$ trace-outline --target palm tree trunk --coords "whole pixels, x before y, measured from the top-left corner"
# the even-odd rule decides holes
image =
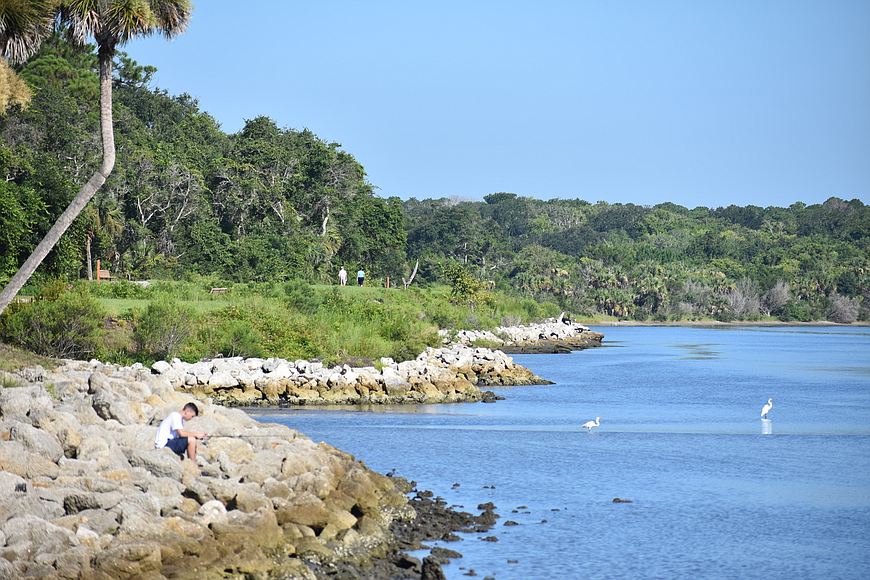
[[[91,281],[93,280],[92,266],[91,245],[91,233],[89,232],[86,242],[87,267],[88,271],[88,280]]]
[[[100,46],[99,52],[100,72],[100,114],[103,157],[100,168],[80,190],[68,207],[52,227],[18,271],[0,293],[0,315],[4,311],[79,214],[110,175],[115,163],[115,150],[113,128],[112,101],[112,73],[114,49],[114,44],[110,47]]]

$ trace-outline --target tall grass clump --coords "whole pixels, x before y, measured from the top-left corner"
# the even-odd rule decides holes
[[[200,318],[195,332],[183,354],[183,359],[199,359],[219,355],[227,357],[262,357],[266,352],[262,344],[263,337],[248,317],[242,315],[242,310],[236,304],[220,310],[207,313]]]
[[[298,312],[304,314],[311,314],[316,313],[322,302],[320,296],[308,283],[302,280],[292,280],[284,283],[283,288],[286,297],[288,308],[293,309]]]
[[[190,306],[176,301],[168,295],[164,294],[151,302],[143,311],[136,314],[133,335],[136,351],[143,355],[166,359],[174,356],[195,330],[196,314]]]

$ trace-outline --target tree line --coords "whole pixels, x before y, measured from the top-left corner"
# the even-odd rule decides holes
[[[118,155],[112,174],[45,259],[32,282],[36,286],[51,278],[77,279],[92,276],[97,258],[115,276],[134,279],[199,275],[239,281],[323,280],[344,265],[379,272],[398,271],[404,259],[405,234],[400,200],[378,198],[362,167],[339,143],[325,141],[307,129],[282,128],[265,115],[247,121],[241,131],[229,135],[189,94],[173,95],[150,86],[155,67],[141,66],[119,50],[114,60],[113,91],[114,138]],[[28,105],[13,104],[0,119],[0,208],[0,282],[8,281],[100,163],[99,60],[93,45],[80,49],[55,34],[43,42],[37,54],[15,70],[33,91]]]
[[[265,115],[248,120],[239,132],[228,134],[189,94],[176,95],[151,87],[154,67],[140,65],[119,50],[112,56],[112,112],[117,159],[111,175],[44,260],[32,282],[33,287],[54,279],[72,280],[92,277],[97,260],[116,277],[129,279],[206,277],[236,282],[333,281],[340,267],[366,270],[368,281],[401,280],[420,260],[415,285],[464,280],[471,306],[491,288],[526,299],[552,303],[577,315],[663,320],[710,318],[729,320],[774,316],[786,320],[828,320],[847,322],[866,318],[870,278],[870,210],[860,201],[832,197],[820,205],[793,204],[789,207],[684,207],[668,202],[651,206],[566,199],[539,200],[504,192],[485,195],[484,200],[380,198],[361,164],[338,143],[324,140],[308,129],[282,128]],[[30,89],[29,103],[15,83],[4,97],[6,108],[0,122],[0,283],[5,285],[101,163],[99,56],[94,46],[76,47],[57,34],[47,37],[34,56],[13,70]]]
[[[421,258],[421,277],[436,278],[446,260],[461,264],[478,278],[499,289],[557,303],[566,309],[583,315],[659,321],[710,318],[722,320],[750,320],[768,316],[797,321],[826,320],[845,323],[868,318],[867,306],[870,295],[870,209],[858,199],[847,201],[832,196],[824,204],[807,205],[798,201],[787,208],[746,206],[688,208],[668,202],[651,206],[566,199],[539,200],[504,192],[486,195],[481,203],[450,198],[418,200],[413,198],[403,204],[408,232],[407,255]]]

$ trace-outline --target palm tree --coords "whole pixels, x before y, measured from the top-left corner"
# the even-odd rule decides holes
[[[9,61],[18,62],[24,61],[35,53],[41,41],[52,29],[52,0],[0,0],[0,54],[4,55]],[[3,93],[0,97],[0,114],[4,113],[7,107],[16,104],[26,105],[30,101],[31,93],[22,79],[8,65],[4,60],[0,65],[0,89]]]
[[[51,0],[0,0],[0,53],[11,62],[23,62],[36,53],[43,39],[51,32],[56,10],[56,2]]]
[[[133,38],[160,33],[169,39],[183,32],[189,23],[192,7],[190,0],[143,0],[138,2],[127,0],[0,0],[0,49],[5,57],[17,62],[25,59],[36,52],[50,27],[39,28],[36,23],[47,17],[49,22],[56,20],[76,43],[85,44],[89,36],[96,41],[100,67],[100,117],[103,157],[101,165],[88,182],[84,184],[75,198],[0,294],[0,314],[6,308],[53,247],[109,176],[115,164],[115,152],[112,111],[112,74],[113,60],[117,48]]]

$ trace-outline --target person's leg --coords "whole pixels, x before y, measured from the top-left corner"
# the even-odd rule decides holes
[[[185,451],[189,446],[188,438],[175,438],[168,441],[166,447],[170,448],[174,452],[178,455],[183,458]]]
[[[188,456],[195,464],[196,460],[196,453],[197,441],[194,437],[189,437],[187,445],[187,454]]]

